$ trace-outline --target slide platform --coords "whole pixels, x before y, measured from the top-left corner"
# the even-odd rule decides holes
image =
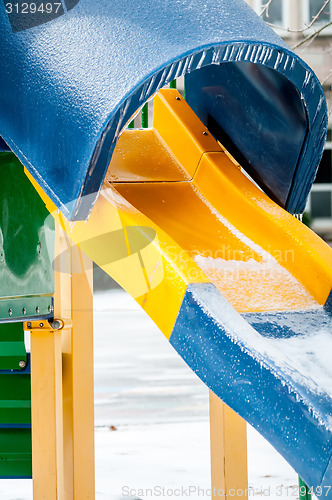
[[[322,486],[325,498],[332,498],[329,488],[332,480],[332,371],[329,356],[332,344],[332,249],[298,220],[272,201],[248,176],[226,150],[212,135],[176,90],[162,90],[155,96],[153,129],[125,130],[120,137],[111,160],[101,192],[87,221],[69,222],[26,171],[52,215],[80,248],[131,294],[155,322],[179,354],[209,388],[256,429],[283,455],[305,482],[319,493]],[[61,254],[55,265],[61,271]]]

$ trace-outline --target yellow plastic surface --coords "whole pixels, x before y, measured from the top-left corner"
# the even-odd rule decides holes
[[[192,176],[193,172],[187,172],[174,156],[159,134],[155,129],[144,129],[140,130],[132,129],[126,129],[120,137],[112,157],[112,166],[108,171],[106,175],[106,180],[110,182],[133,182],[156,181],[170,181],[189,180]]]
[[[111,162],[103,188],[88,222],[68,223],[38,188],[49,209],[75,243],[134,297],[152,318],[168,338],[171,334],[187,285],[194,282],[213,282],[239,312],[301,309],[317,303],[324,304],[332,288],[332,250],[315,234],[273,202],[250,181],[207,131],[190,108],[175,90],[162,90],[154,100],[154,131],[137,131],[125,133]],[[159,143],[162,172],[154,167]],[[139,137],[143,140],[140,148]]]
[[[191,179],[194,175],[203,154],[207,152],[220,152],[224,149],[212,136],[179,93],[174,89],[164,89],[159,91],[154,100],[154,108],[153,127],[159,134],[167,145],[172,154],[182,166],[182,167],[189,175]],[[112,169],[112,162],[109,168]]]
[[[105,184],[94,208],[87,222],[68,222],[44,193],[27,171],[26,173],[44,201],[51,214],[76,244],[106,272],[116,280],[142,307],[155,322],[168,339],[170,336],[188,284],[196,282],[208,282],[208,279],[196,264],[185,253],[177,243],[152,221],[131,205],[111,187]],[[126,234],[130,228],[137,228],[137,240],[146,239],[146,246],[143,252],[132,253],[126,242]],[[124,235],[124,242],[119,250],[119,233]],[[155,231],[156,236],[151,242],[151,229]],[[137,242],[137,247],[141,247],[141,242]],[[179,257],[182,261],[179,267]]]

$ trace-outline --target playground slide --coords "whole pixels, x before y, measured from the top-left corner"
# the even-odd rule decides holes
[[[68,222],[28,174],[49,209],[70,237],[100,266],[131,294],[156,323],[180,355],[211,390],[259,431],[281,453],[308,485],[327,496],[332,479],[332,416],[331,371],[332,283],[332,249],[300,222],[273,202],[247,176],[223,147],[215,140],[176,90],[162,90],[155,96],[153,129],[125,130],[118,141],[102,189],[88,221]],[[54,265],[61,267],[61,255]]]

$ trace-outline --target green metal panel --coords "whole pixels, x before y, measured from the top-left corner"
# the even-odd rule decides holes
[[[27,361],[27,356],[24,341],[24,334],[23,323],[11,323],[7,324],[0,324],[0,370],[16,370],[25,368]]]
[[[0,373],[0,400],[18,399],[21,400],[30,400],[30,377],[29,373],[24,372],[12,373]]]
[[[4,478],[17,477],[32,477],[32,456],[31,433],[31,429],[27,428],[14,429],[10,428],[0,428],[0,477]]]
[[[31,390],[30,373],[26,371],[16,371],[14,372],[0,373],[0,427],[3,425],[26,425],[31,424]]]
[[[26,352],[23,345],[19,342],[1,342],[0,347],[0,370],[11,370],[20,368],[20,363],[26,363]]]
[[[9,341],[22,343],[24,346],[24,332],[23,323],[10,323],[12,324],[0,325],[0,342],[9,342]]]
[[[24,321],[35,318],[43,318],[52,316],[53,310],[53,300],[52,296],[46,295],[39,295],[37,294],[31,297],[26,296],[22,297],[0,298],[0,322],[20,321]]]
[[[0,425],[3,424],[7,425],[8,421],[11,425],[26,425],[31,424],[31,401],[25,400],[2,400],[0,403]]]
[[[25,348],[23,323],[0,324],[0,426],[5,425],[27,425],[31,424],[31,387],[27,353]]]
[[[32,477],[31,429],[31,384],[29,368],[29,363],[25,370],[20,371],[18,370],[14,371],[0,372],[0,478],[15,477]]]
[[[52,295],[54,291],[54,274],[53,270],[54,250],[54,222],[41,199],[25,175],[23,167],[12,152],[0,153],[0,322],[43,317],[52,315]]]
[[[54,274],[53,268],[54,254],[54,222],[42,201],[25,175],[23,167],[14,155],[10,153],[0,153],[0,324],[0,378],[0,477],[32,477],[31,428],[31,387],[28,356],[25,349],[23,324],[24,320],[48,317],[53,315]]]
[[[29,367],[24,370],[18,371],[0,372],[0,478],[17,477],[15,478],[32,477],[31,427],[31,385]]]
[[[0,324],[0,352],[0,477],[32,477],[31,430],[31,386],[27,355],[24,342],[23,320],[51,316],[53,312],[54,276],[53,266],[54,256],[54,223],[42,201],[26,176],[22,165],[12,153],[0,153]]]

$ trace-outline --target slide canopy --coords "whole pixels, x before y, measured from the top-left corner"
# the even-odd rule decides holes
[[[81,0],[72,2],[62,2],[62,10],[33,19],[7,13],[5,3],[0,4],[0,41],[2,49],[0,88],[0,135],[62,212],[71,220],[87,218],[98,195],[117,139],[137,110],[160,88],[175,78],[185,75],[187,101],[208,128],[233,154],[267,193],[282,206],[294,213],[302,212],[322,154],[327,125],[326,103],[322,89],[314,73],[251,9],[243,0],[140,0]],[[25,16],[38,16],[30,12]]]

